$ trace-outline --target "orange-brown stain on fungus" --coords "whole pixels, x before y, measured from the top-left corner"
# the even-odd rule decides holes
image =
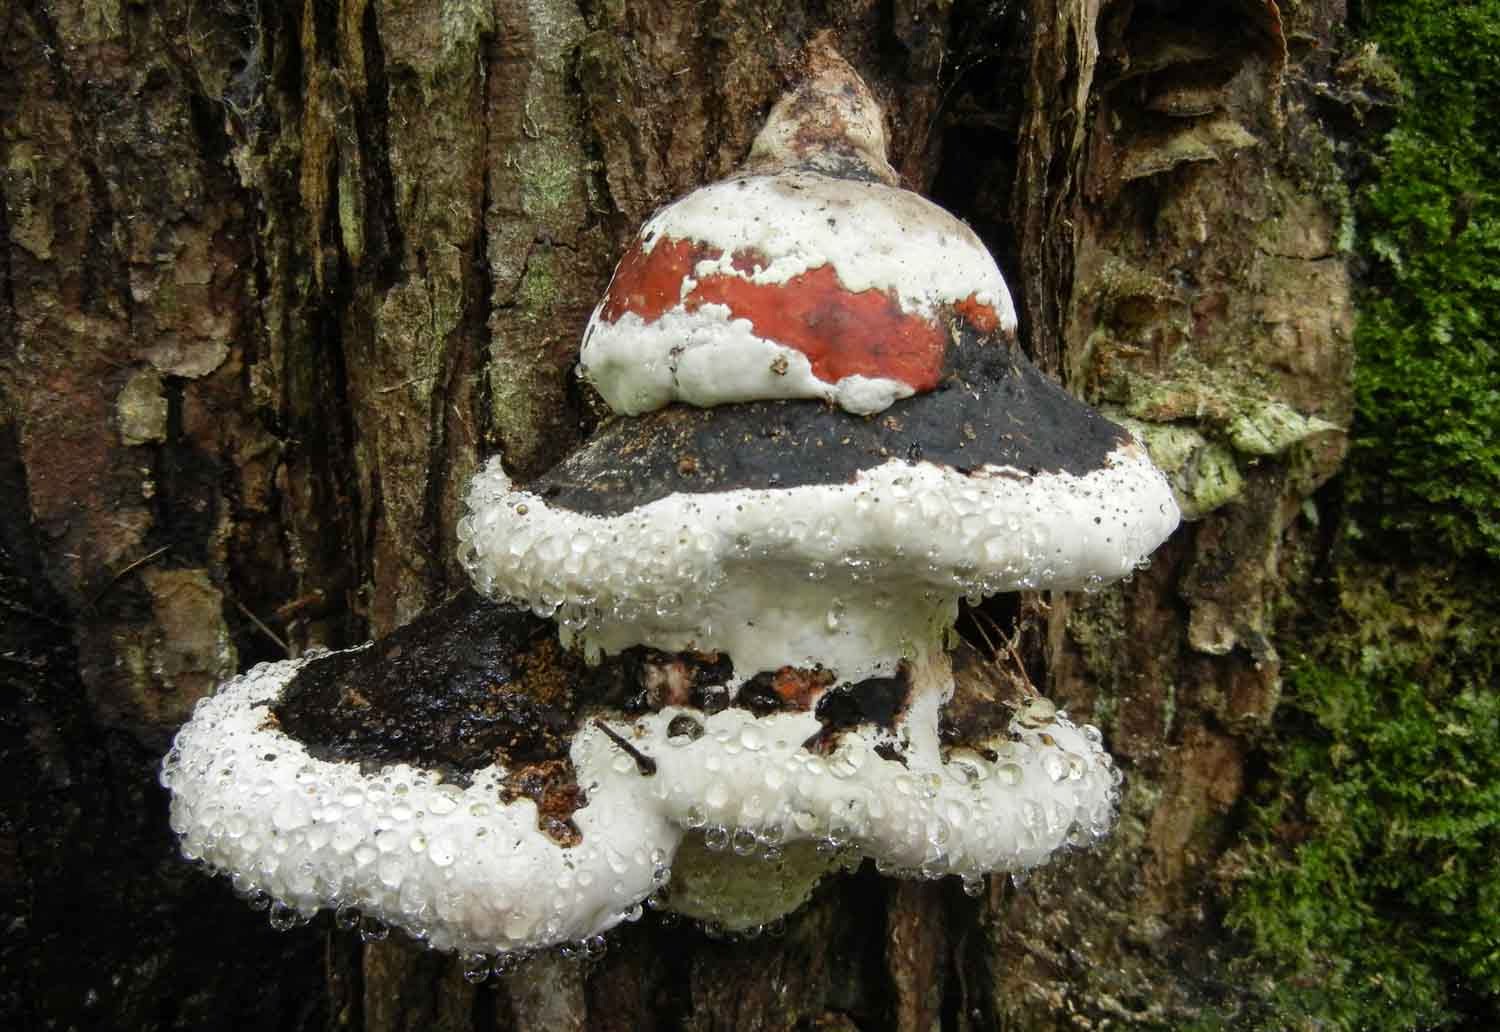
[[[772,675],[771,688],[781,700],[785,709],[793,710],[806,710],[811,708],[818,698],[835,681],[832,672],[820,669],[809,670],[788,666],[779,669]]]
[[[555,639],[543,638],[531,649],[517,656],[520,676],[507,685],[495,685],[491,690],[497,694],[503,691],[517,691],[545,704],[570,709],[572,686],[577,674],[577,658],[567,654]]]
[[[894,292],[872,289],[855,292],[844,288],[831,264],[821,265],[777,283],[756,283],[741,276],[717,271],[695,277],[698,262],[719,260],[723,252],[695,241],[660,239],[648,252],[638,243],[622,258],[601,311],[602,320],[613,323],[630,311],[649,324],[679,305],[690,314],[711,303],[728,307],[731,317],[749,320],[757,336],[805,354],[817,378],[831,384],[851,375],[898,380],[920,393],[938,384],[949,339],[944,329],[931,320],[904,312]],[[768,263],[755,251],[739,251],[731,255],[730,266],[739,272],[748,274]],[[964,314],[978,326],[986,317],[992,327],[998,323],[992,309],[970,298]]]
[[[554,759],[519,766],[507,773],[502,783],[501,801],[508,806],[524,796],[536,804],[538,829],[559,845],[566,848],[578,845],[582,840],[581,832],[572,819],[574,812],[587,804],[587,796],[578,782],[571,761],[567,759]]]
[[[953,304],[954,310],[974,327],[980,334],[992,334],[999,326],[999,317],[993,306],[979,301],[977,294],[972,294]]]

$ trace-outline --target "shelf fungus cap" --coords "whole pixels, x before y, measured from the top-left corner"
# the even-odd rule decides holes
[[[230,875],[241,891],[274,897],[273,922],[346,906],[441,948],[490,955],[588,939],[635,915],[646,897],[733,928],[797,906],[836,855],[873,857],[882,869],[930,877],[1025,869],[1108,830],[1120,780],[1094,728],[1076,726],[1045,703],[970,705],[949,640],[960,601],[1019,589],[1090,587],[1131,573],[1178,525],[1172,490],[1136,440],[1037,371],[1015,347],[1012,303],[994,261],[963,223],[893,183],[878,105],[838,55],[814,48],[808,84],[777,106],[742,175],[699,191],[656,214],[623,261],[583,341],[581,366],[619,415],[541,479],[518,486],[495,458],[473,479],[458,530],[460,559],[480,594],[503,604],[432,612],[370,647],[254,668],[199,704],[162,766],[184,853]],[[723,851],[775,861],[780,887],[746,896],[691,865]],[[680,859],[685,887],[671,897],[671,865]]]
[[[619,414],[556,468],[524,488],[512,482],[496,458],[473,479],[459,530],[461,559],[479,591],[553,617],[595,655],[642,644],[661,649],[728,652],[740,677],[785,665],[820,667],[852,680],[891,672],[917,641],[953,621],[958,599],[1023,589],[1085,587],[1126,576],[1175,528],[1179,516],[1170,488],[1134,438],[1037,372],[1015,345],[1011,301],[995,261],[968,227],[929,201],[892,184],[879,107],[853,70],[829,47],[813,46],[807,82],[774,109],[744,174],[694,192],[654,215],[624,258],[581,343],[581,367]]]
[[[1178,513],[1169,484],[1129,433],[1073,399],[1010,349],[964,344],[951,382],[870,420],[811,402],[750,402],[708,410],[682,406],[608,424],[559,466],[526,487],[515,485],[494,459],[473,480],[460,530],[460,558],[480,592],[531,607],[605,653],[631,646],[726,651],[744,676],[783,665],[823,667],[855,680],[889,671],[930,628],[951,622],[957,600],[1025,589],[1093,587],[1129,574],[1177,527]]]
[[[547,623],[502,607],[463,610],[450,603],[381,641],[360,648],[259,665],[200,702],[163,762],[160,782],[172,792],[170,819],[184,855],[229,876],[241,895],[273,901],[272,923],[285,927],[324,908],[358,916],[365,928],[395,926],[435,949],[487,954],[514,953],[590,938],[639,915],[640,902],[661,884],[682,833],[644,790],[638,768],[609,747],[607,733],[556,702],[560,683],[587,692]]]
[[[795,909],[837,858],[873,857],[886,872],[926,877],[957,874],[973,887],[984,873],[1033,867],[1064,844],[1082,845],[1108,831],[1120,779],[1093,728],[1076,726],[1061,714],[1020,708],[965,745],[940,746],[943,699],[953,687],[948,656],[930,649],[882,684],[835,688],[816,706],[757,707],[748,698],[706,707],[704,692],[722,692],[728,669],[721,660],[640,650],[590,667],[560,645],[548,621],[461,597],[368,647],[257,666],[200,702],[163,763],[161,781],[171,792],[171,821],[185,855],[229,876],[239,893],[270,903],[272,923],[280,927],[336,907],[343,926],[397,927],[431,947],[474,955],[519,954],[570,942],[582,946],[619,923],[639,918],[644,900],[740,931]],[[659,693],[674,676],[693,690]]]
[[[574,816],[578,834],[589,845],[571,849],[539,830],[536,807],[529,801],[502,803],[507,770],[494,764],[477,771],[465,786],[448,782],[436,771],[403,763],[367,771],[357,762],[316,759],[305,746],[265,721],[266,712],[306,661],[289,661],[261,666],[221,686],[180,732],[164,765],[163,782],[172,792],[171,822],[185,854],[229,875],[242,894],[264,893],[280,907],[308,919],[321,909],[355,907],[363,918],[398,927],[435,949],[500,953],[589,938],[618,924],[654,887],[655,866],[675,848],[679,833],[597,753],[602,769],[581,771],[595,785],[590,804]]]
[[[676,402],[705,406],[759,399],[823,399],[857,415],[881,412],[896,400],[932,390],[944,379],[960,326],[998,343],[1012,338],[1016,324],[1012,301],[997,265],[972,229],[937,205],[901,187],[885,156],[884,122],[879,106],[857,74],[832,50],[813,48],[807,82],[775,106],[741,173],[691,193],[655,213],[626,252],[584,334],[579,368],[616,412],[635,415]]]

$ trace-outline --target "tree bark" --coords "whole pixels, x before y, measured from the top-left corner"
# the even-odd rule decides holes
[[[1342,0],[1162,5],[1131,0],[718,0],[314,0],[276,5],[250,0],[0,0],[0,240],[0,580],[5,794],[0,873],[11,893],[0,1021],[10,1026],[527,1029],[1034,1029],[1183,1024],[1226,998],[1217,860],[1236,840],[1231,814],[1279,700],[1277,632],[1321,547],[1313,492],[1339,467],[1349,426],[1352,300],[1339,244],[1344,192],[1315,101],[1345,16]],[[603,410],[572,373],[580,332],[626,241],[654,207],[734,168],[814,31],[828,27],[886,106],[898,172],[981,230],[1018,297],[1025,348],[1071,390],[1134,424],[1172,474],[1191,517],[1145,573],[1101,593],[1028,598],[1023,619],[1033,670],[1073,716],[1099,723],[1128,780],[1118,829],[1106,845],[971,901],[955,885],[889,883],[868,870],[830,880],[779,936],[729,944],[654,918],[621,930],[600,962],[542,958],[480,990],[465,983],[457,961],[393,941],[366,945],[322,922],[278,936],[226,889],[178,860],[154,770],[174,731],[215,683],[256,662],[389,633],[463,584],[453,551],[462,488],[482,458],[499,450],[513,476],[540,474],[582,437]]]

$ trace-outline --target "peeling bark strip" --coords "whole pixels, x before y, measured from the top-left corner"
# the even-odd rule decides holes
[[[1350,284],[1338,251],[1340,179],[1312,95],[1337,58],[1342,3],[1177,5],[1028,0],[1024,26],[970,4],[569,2],[278,4],[23,0],[0,11],[0,485],[15,511],[0,518],[0,637],[28,628],[0,665],[17,710],[0,731],[9,880],[19,890],[21,945],[0,955],[0,983],[29,988],[0,998],[0,1025],[403,1029],[804,1028],[854,1029],[1181,1025],[1238,1001],[1215,961],[1214,866],[1254,743],[1270,734],[1279,691],[1275,620],[1318,548],[1307,499],[1340,462],[1349,409]],[[476,994],[455,961],[338,935],[323,956],[312,933],[289,938],[172,856],[153,766],[171,731],[221,671],[317,644],[340,646],[392,631],[458,584],[451,548],[463,482],[497,446],[518,477],[547,470],[599,411],[571,375],[579,335],[630,232],[655,206],[735,167],[811,32],[830,24],[886,106],[899,173],[920,188],[941,172],[946,205],[989,227],[1023,311],[1022,345],[1042,368],[1135,423],[1153,447],[1178,446],[1178,483],[1203,517],[1126,588],[1051,602],[1049,689],[1079,718],[1092,714],[1129,764],[1128,818],[1109,851],[1010,891],[994,883],[976,928],[933,902],[933,885],[889,890],[868,871],[824,886],[778,937],[727,947],[651,920],[625,929],[604,960],[586,967],[550,956]],[[1005,63],[1025,77],[1026,100],[994,94]],[[803,689],[783,677],[763,695],[795,699]],[[1014,226],[993,218],[1009,196]]]

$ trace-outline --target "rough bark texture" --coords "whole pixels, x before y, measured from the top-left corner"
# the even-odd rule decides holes
[[[923,0],[323,0],[264,5],[254,0],[0,0],[0,563],[3,801],[0,860],[9,929],[0,958],[0,1023],[10,1027],[472,1029],[952,1029],[1178,1026],[1227,1000],[1215,861],[1235,840],[1231,816],[1278,701],[1277,624],[1320,545],[1311,493],[1339,467],[1349,418],[1352,302],[1339,246],[1342,188],[1310,91],[1327,74],[1343,3]],[[1104,848],[972,901],[950,884],[890,884],[865,871],[830,881],[778,937],[728,944],[653,919],[623,929],[599,963],[541,959],[481,990],[464,983],[457,962],[392,941],[365,946],[322,923],[279,936],[227,889],[178,861],[153,768],[175,729],[216,681],[257,661],[386,634],[457,589],[454,536],[461,488],[481,458],[499,448],[514,475],[539,475],[579,440],[601,409],[571,373],[580,331],[630,233],[655,206],[736,166],[812,32],[829,27],[887,107],[896,169],[984,233],[1018,296],[1026,350],[1073,391],[1134,421],[1172,472],[1193,518],[1133,582],[1094,595],[1030,600],[1033,659],[1060,705],[1100,724],[1128,776],[1120,829]]]

